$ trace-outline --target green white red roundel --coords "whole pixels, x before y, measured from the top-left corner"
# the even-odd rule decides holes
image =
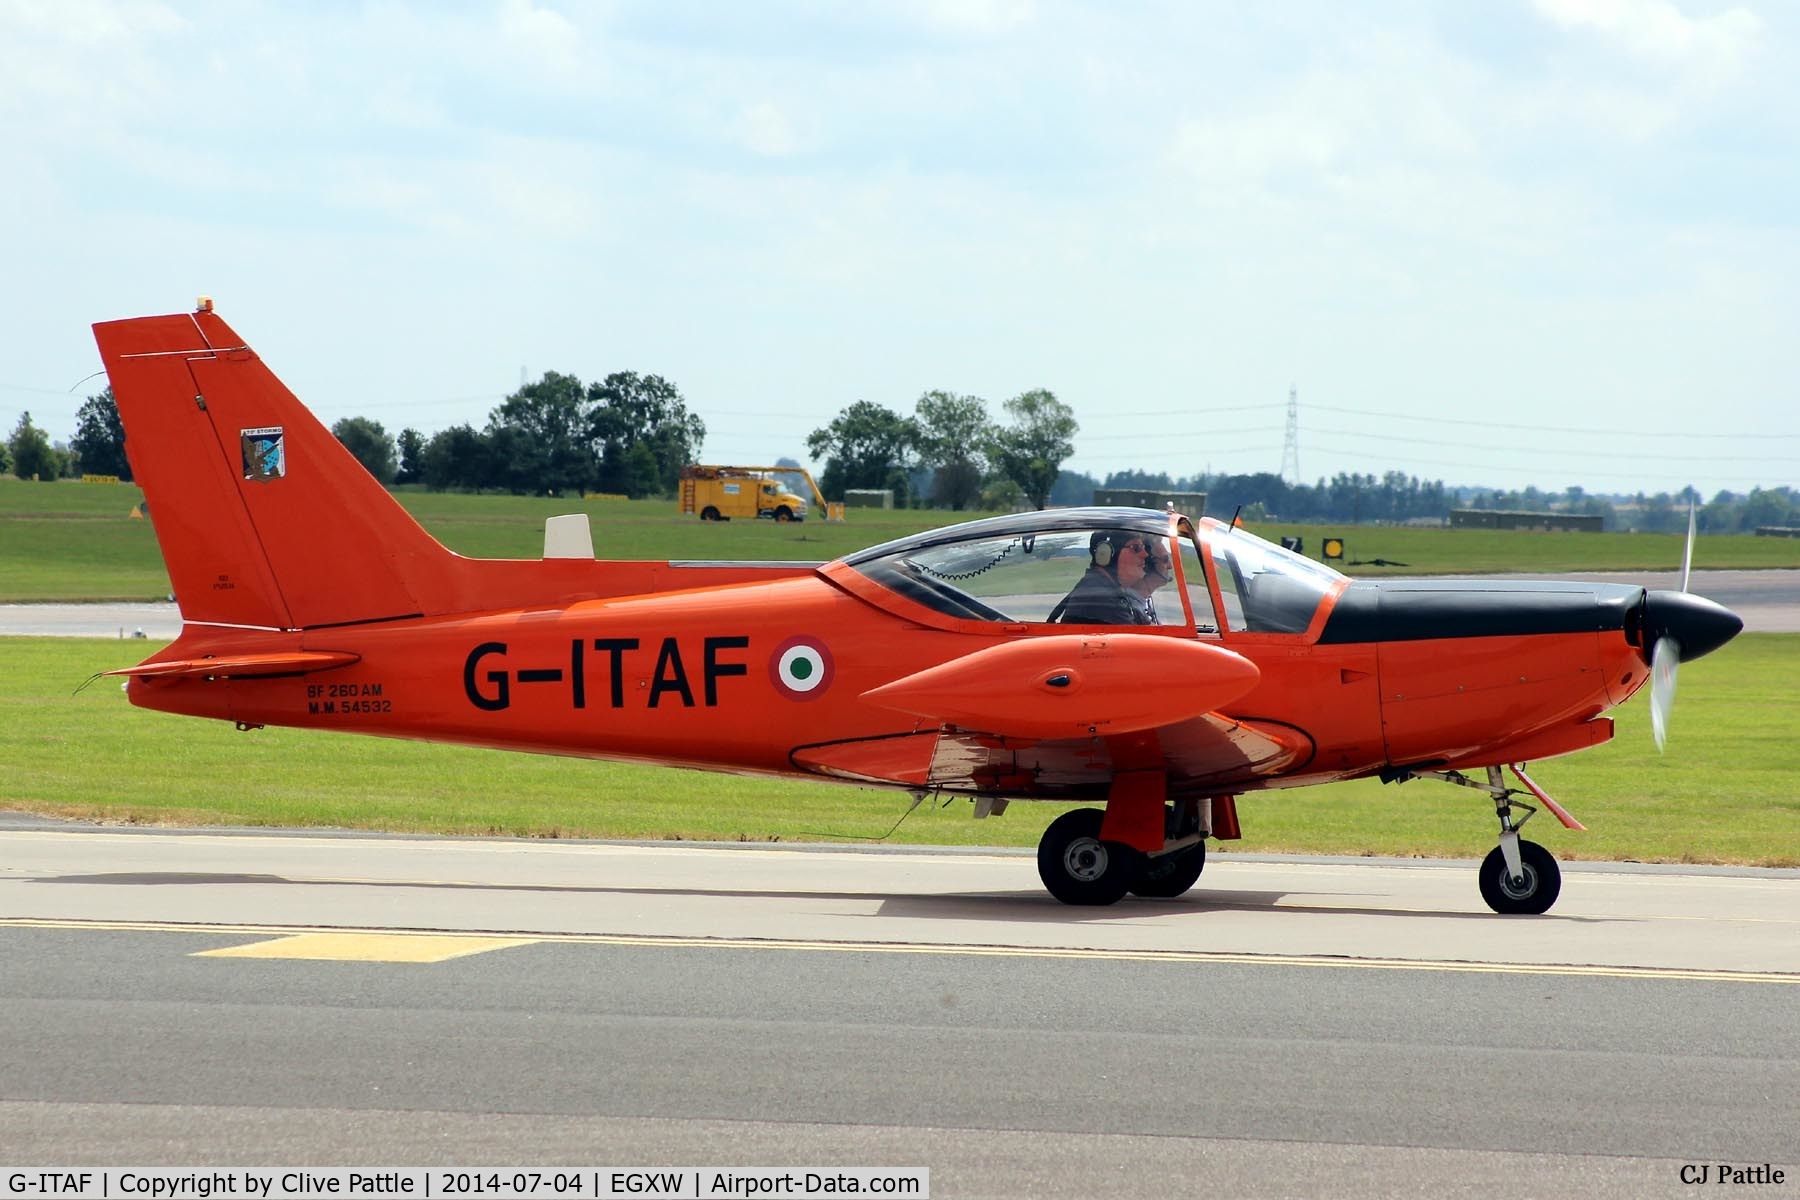
[[[798,636],[783,642],[775,651],[770,661],[770,675],[777,689],[790,699],[801,701],[816,699],[828,689],[834,674],[834,664],[831,654],[822,642],[805,636]]]

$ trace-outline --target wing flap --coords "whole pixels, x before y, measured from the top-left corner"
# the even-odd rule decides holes
[[[1168,726],[1121,737],[1092,737],[1038,740],[959,731],[923,731],[800,747],[791,755],[795,766],[838,779],[941,789],[947,792],[1068,800],[1103,798],[1114,775],[1120,770],[1165,769],[1170,794],[1224,794],[1269,775],[1303,765],[1313,755],[1313,741],[1301,730],[1271,722],[1235,719],[1217,712]]]

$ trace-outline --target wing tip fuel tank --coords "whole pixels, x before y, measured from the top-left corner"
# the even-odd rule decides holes
[[[1019,737],[1052,738],[1134,732],[1206,714],[1247,694],[1261,679],[1257,666],[1243,656],[1212,644],[1144,634],[1082,634],[1020,639],[961,656],[865,692],[861,698],[871,704],[950,725]]]

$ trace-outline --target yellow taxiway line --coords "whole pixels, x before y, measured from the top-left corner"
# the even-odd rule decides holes
[[[374,928],[361,929],[222,923],[140,922],[34,918],[0,918],[0,928],[200,933],[268,936],[271,941],[199,952],[198,956],[333,959],[394,962],[434,962],[488,951],[535,944],[586,944],[607,946],[796,951],[1270,966],[1739,983],[1800,984],[1800,974],[1718,969],[1479,962],[1181,950],[1142,950],[890,942],[495,931],[451,931]]]

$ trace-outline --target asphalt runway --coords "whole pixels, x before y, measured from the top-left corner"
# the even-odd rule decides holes
[[[1029,854],[888,848],[742,847],[94,828],[15,818],[0,826],[0,1144],[9,1160],[65,1165],[585,1165],[928,1166],[934,1195],[1684,1195],[1683,1167],[1768,1164],[1787,1180],[1760,1193],[1792,1194],[1800,1174],[1800,871],[1568,865],[1562,901],[1546,918],[1496,918],[1482,907],[1470,863],[1217,857],[1188,898],[1075,911],[1042,895]]]
[[[39,636],[132,637],[139,634],[158,643],[174,640],[181,628],[180,614],[174,603],[98,603],[94,604],[0,605],[0,634]],[[1800,632],[1800,570],[1694,571],[1689,585],[1694,592],[1720,602],[1743,617],[1750,632]],[[1636,573],[1601,573],[1567,576],[1589,581],[1643,584],[1647,587],[1673,589],[1680,585],[1678,572],[1640,572]]]

